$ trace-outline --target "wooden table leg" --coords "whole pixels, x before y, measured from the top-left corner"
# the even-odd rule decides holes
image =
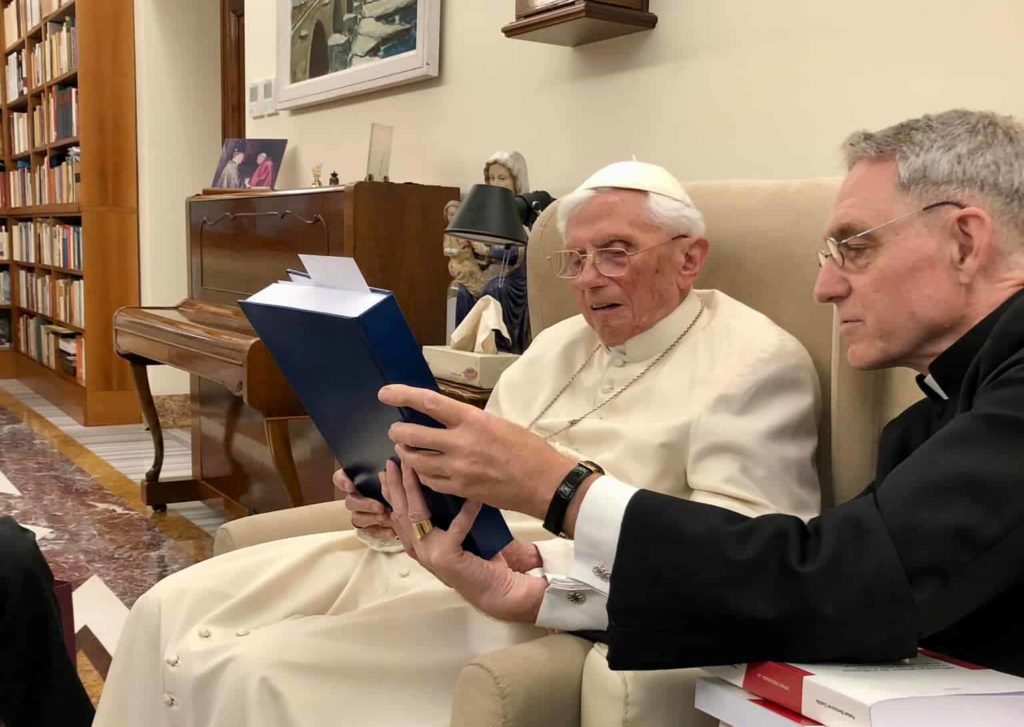
[[[276,468],[286,488],[291,506],[296,507],[305,504],[291,446],[288,426],[289,418],[266,418],[265,423],[265,429],[268,445]]]
[[[164,444],[162,430],[148,380],[148,369],[147,365],[136,360],[129,360],[136,390],[138,394],[144,419],[150,431],[154,447],[154,458],[152,466],[145,475],[143,486],[150,486],[158,483],[164,456]],[[158,512],[165,512],[167,508],[166,503],[152,504],[153,509]]]

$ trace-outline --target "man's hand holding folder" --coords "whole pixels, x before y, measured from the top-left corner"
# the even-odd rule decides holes
[[[369,287],[351,258],[301,255],[309,277],[289,272],[291,281],[274,283],[239,304],[353,484],[365,495],[383,501],[378,473],[394,450],[387,436],[391,425],[402,420],[438,428],[440,423],[411,409],[390,407],[378,400],[378,391],[387,384],[399,383],[436,390],[436,384],[392,293]],[[489,560],[511,542],[511,535],[499,511],[485,505],[467,531],[463,546],[469,551]],[[424,490],[434,527],[448,528],[461,509],[463,499]]]

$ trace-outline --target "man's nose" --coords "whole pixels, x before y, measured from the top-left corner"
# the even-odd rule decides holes
[[[832,258],[827,258],[820,268],[814,285],[813,292],[815,300],[820,303],[833,303],[848,296],[850,291],[849,281]]]
[[[582,288],[595,287],[604,277],[597,269],[594,257],[593,255],[588,255],[583,260],[579,275],[573,279],[574,284]]]

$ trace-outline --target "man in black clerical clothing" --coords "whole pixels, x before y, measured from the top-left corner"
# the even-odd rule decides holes
[[[33,532],[19,526],[11,517],[0,517],[0,723],[7,727],[87,727],[93,720],[93,707],[68,656],[63,637],[60,614],[53,588],[52,574],[37,546]]]
[[[385,488],[395,507],[392,523],[420,562],[484,611],[524,621],[535,619],[543,588],[530,575],[513,573],[500,561],[482,562],[463,552],[458,545],[474,506],[447,532],[409,525],[426,517],[415,476],[435,489],[544,518],[577,540],[571,576],[606,600],[607,623],[579,623],[579,629],[606,629],[610,665],[620,669],[668,668],[761,660],[818,661],[880,661],[912,656],[919,646],[1024,676],[1024,343],[1024,126],[1007,116],[956,110],[910,120],[876,132],[855,132],[843,146],[849,168],[826,225],[815,297],[834,306],[850,363],[859,368],[912,367],[926,396],[884,427],[875,479],[860,496],[808,522],[780,514],[749,518],[709,505],[664,496],[586,471],[524,430],[426,391],[397,386],[381,390],[382,401],[423,410],[449,426],[439,431],[400,422],[391,431],[404,468],[389,465]]]

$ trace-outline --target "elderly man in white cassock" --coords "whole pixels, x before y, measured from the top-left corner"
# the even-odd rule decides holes
[[[660,166],[625,161],[600,170],[560,203],[558,222],[566,245],[550,262],[573,289],[581,314],[544,330],[501,379],[488,404],[488,411],[541,437],[588,468],[626,475],[642,487],[752,515],[783,511],[809,519],[819,510],[819,489],[814,463],[819,386],[808,354],[795,339],[764,316],[719,292],[693,289],[708,251],[703,219],[678,181]],[[476,656],[576,623],[579,609],[605,614],[602,595],[565,586],[575,543],[549,536],[537,519],[506,513],[516,539],[501,555],[518,572],[543,573],[545,589],[534,625],[509,623],[483,615],[403,552],[381,504],[358,495],[340,471],[335,481],[344,491],[356,530],[312,535],[255,546],[207,560],[160,582],[135,604],[120,640],[99,707],[95,726],[285,725],[448,725],[452,690],[461,668]]]

